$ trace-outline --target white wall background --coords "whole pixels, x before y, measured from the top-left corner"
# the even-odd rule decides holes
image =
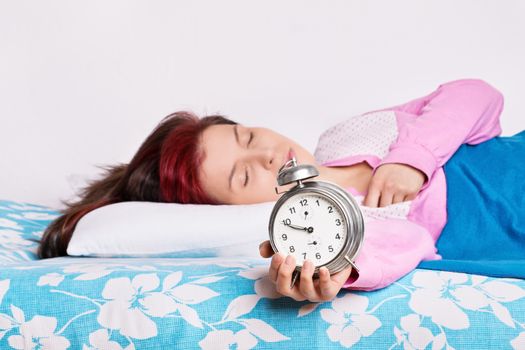
[[[496,1],[465,0],[331,1],[247,1],[243,0],[169,1],[140,1],[0,0],[0,199],[17,200],[60,208],[60,199],[71,199],[86,180],[96,178],[100,171],[95,165],[129,162],[143,140],[164,116],[177,110],[188,109],[200,115],[222,113],[244,124],[269,127],[298,141],[313,152],[319,135],[326,128],[347,117],[404,102],[431,92],[445,81],[471,77],[485,79],[505,95],[505,107],[502,117],[503,137],[525,129],[525,2],[518,0]]]

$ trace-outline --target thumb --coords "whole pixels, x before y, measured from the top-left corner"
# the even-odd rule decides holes
[[[260,255],[265,258],[267,258],[271,257],[274,253],[269,240],[265,240],[267,241],[264,241],[260,244],[259,249]]]
[[[348,266],[348,267],[341,271],[331,276],[333,282],[337,283],[339,285],[343,285],[349,277],[351,274],[352,270],[352,266]]]

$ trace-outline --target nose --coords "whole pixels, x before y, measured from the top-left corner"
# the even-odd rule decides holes
[[[253,161],[259,164],[264,168],[268,170],[273,169],[276,165],[276,156],[275,151],[269,148],[262,148],[258,149],[253,149],[249,151],[247,157],[249,161]]]

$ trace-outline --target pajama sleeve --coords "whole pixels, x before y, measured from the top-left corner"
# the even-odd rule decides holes
[[[434,172],[445,164],[462,144],[477,144],[497,136],[501,134],[500,117],[504,102],[503,95],[493,87],[481,79],[461,79],[442,84],[431,94],[391,108],[398,113],[405,113],[413,115],[406,123],[398,125],[398,137],[390,146],[387,154],[375,168],[374,173],[380,165],[390,163],[403,163],[421,170],[427,177],[421,191],[427,187]]]
[[[427,230],[422,226],[412,221],[401,219],[385,219],[381,220],[371,220],[365,224],[365,240],[355,261],[359,271],[353,270],[342,288],[369,291],[384,288],[415,269],[421,260],[434,260],[442,258],[436,252],[433,239]]]

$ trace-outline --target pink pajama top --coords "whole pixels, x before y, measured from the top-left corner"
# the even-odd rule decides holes
[[[375,208],[361,205],[367,193],[360,193],[352,187],[347,189],[360,204],[365,223],[364,243],[355,261],[360,271],[353,271],[343,287],[350,289],[370,291],[385,287],[412,271],[423,260],[441,259],[435,244],[447,221],[446,199],[447,188],[443,166],[463,143],[477,144],[502,134],[499,117],[504,106],[502,93],[481,79],[461,79],[442,84],[434,92],[404,104],[355,116],[341,122],[325,131],[320,137],[314,153],[317,163],[326,166],[347,166],[365,161],[373,168],[373,174],[380,165],[390,163],[401,163],[409,165],[423,172],[428,177],[416,197],[412,200]]]

